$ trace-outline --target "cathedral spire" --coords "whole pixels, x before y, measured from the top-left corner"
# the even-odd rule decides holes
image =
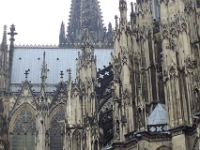
[[[49,143],[48,143],[49,141],[44,139],[50,138],[48,136],[48,128],[46,124],[47,120],[48,122],[49,109],[49,105],[48,100],[46,94],[46,85],[47,71],[47,67],[45,59],[45,55],[46,53],[44,51],[43,56],[43,61],[41,73],[41,77],[42,81],[40,94],[38,98],[38,102],[37,115],[36,120],[38,127],[37,125],[37,130],[38,134],[37,135],[37,139],[39,136],[40,140],[38,140],[37,145],[36,144],[37,149],[43,149],[45,150]]]
[[[91,42],[91,39],[89,31],[89,27],[85,27],[85,33],[86,31],[85,38],[84,42],[87,43]]]
[[[46,89],[46,85],[47,71],[47,67],[45,59],[45,54],[46,54],[44,51],[43,56],[43,61],[41,75],[42,83],[41,92],[42,96],[46,97],[44,96],[45,94]]]
[[[131,20],[131,25],[134,26],[132,25],[136,24],[136,14],[134,8],[135,7],[132,1],[131,4],[131,16],[130,14]]]
[[[98,0],[72,0],[70,15],[69,23],[67,31],[68,32],[67,37],[67,42],[73,42],[71,43],[78,42],[83,42],[85,34],[84,28],[87,24],[88,25],[90,33],[93,33],[91,38],[92,38],[93,41],[96,42],[102,41],[104,33],[103,26],[103,22],[101,14],[101,11]]]
[[[108,27],[108,31],[107,35],[108,41],[109,43],[113,43],[113,34],[112,23],[110,21]]]
[[[85,35],[83,43],[84,41],[84,45],[82,45],[82,54],[84,57],[89,54],[91,49],[93,49],[93,43],[92,45],[93,42],[90,35],[89,27],[87,25],[85,28]]]
[[[63,21],[62,20],[60,31],[59,40],[59,44],[60,48],[66,41],[65,34],[65,26]]]
[[[9,85],[10,78],[7,76],[5,75],[8,74],[9,74],[8,62],[7,57],[8,59],[8,51],[7,36],[7,27],[6,25],[4,26],[3,37],[2,42],[0,46],[0,72],[2,73],[0,79],[0,87],[1,89],[5,89],[5,87],[8,91]]]
[[[120,19],[120,20],[122,24],[126,24],[127,22],[127,4],[126,0],[120,0],[119,3]]]
[[[2,45],[7,45],[7,26],[5,25],[4,27],[4,31],[3,36]]]

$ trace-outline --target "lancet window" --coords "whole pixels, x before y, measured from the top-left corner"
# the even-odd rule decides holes
[[[27,109],[25,109],[20,112],[20,113],[16,118],[14,122],[13,132],[12,139],[12,150],[23,150],[21,149],[34,150],[35,148],[35,133],[36,129],[35,120],[35,116]]]
[[[71,149],[76,150],[81,150],[81,144],[80,146],[81,140],[80,142],[81,135],[79,131],[77,130],[76,129],[73,133],[72,138],[72,144],[73,148]]]
[[[63,141],[64,125],[65,113],[64,109],[62,109],[58,111],[53,117],[51,121],[50,132],[50,150],[62,150],[63,145]]]

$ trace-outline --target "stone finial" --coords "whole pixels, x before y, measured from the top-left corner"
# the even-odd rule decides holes
[[[7,25],[4,25],[4,31],[7,31]]]
[[[132,1],[131,4],[131,14],[134,13],[134,5]]]
[[[89,42],[90,40],[89,25],[88,27],[88,25],[84,28],[86,31],[85,38],[85,42]]]
[[[63,71],[60,71],[60,77],[62,80],[64,75]]]
[[[115,15],[115,27],[118,28],[118,17],[119,16]]]
[[[71,69],[69,69],[71,68],[67,69],[68,75],[69,75],[68,80],[71,81]]]
[[[7,45],[7,34],[6,36],[7,32],[7,27],[8,26],[4,25],[4,31],[3,36],[2,45]]]
[[[45,59],[46,52],[44,50],[43,55],[43,61],[41,75],[42,80],[43,79],[47,78],[47,67]]]

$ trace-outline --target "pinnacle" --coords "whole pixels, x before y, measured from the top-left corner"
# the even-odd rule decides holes
[[[8,26],[4,25],[4,31],[3,36],[2,45],[7,45],[7,27]]]
[[[87,25],[89,26],[90,32],[96,33],[92,40],[95,41],[102,41],[103,29],[103,22],[101,18],[101,12],[99,4],[100,3],[96,0],[86,0],[88,1],[82,0],[72,0],[72,2],[69,20],[67,42],[84,41],[84,26]],[[79,16],[78,19],[74,19],[78,17],[76,16]]]
[[[64,22],[62,20],[61,26],[64,26]]]

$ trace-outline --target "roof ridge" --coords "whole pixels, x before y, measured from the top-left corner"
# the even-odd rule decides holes
[[[43,45],[45,44],[39,45],[41,44],[36,45],[35,43],[35,45],[29,44],[31,45],[26,44],[28,45],[22,45],[18,44],[20,45],[15,45],[15,48],[31,48],[29,49],[34,48],[42,48],[40,49],[45,48],[58,48],[58,45]]]

